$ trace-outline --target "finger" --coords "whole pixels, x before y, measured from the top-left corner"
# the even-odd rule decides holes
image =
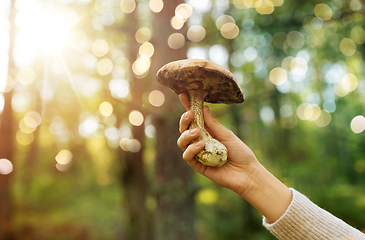
[[[195,139],[199,136],[201,131],[199,128],[195,128],[188,131],[184,131],[180,136],[177,141],[177,145],[184,151],[188,148],[188,146],[191,142],[191,141]]]
[[[190,144],[184,152],[183,154],[183,158],[190,166],[195,167],[197,163],[196,159],[195,161],[195,156],[204,146],[204,141],[200,141],[193,144]]]
[[[194,115],[193,111],[190,110],[186,112],[181,116],[180,120],[179,129],[180,133],[182,133],[188,129],[190,122],[194,119]]]
[[[228,137],[232,137],[232,132],[217,121],[210,113],[209,107],[208,106],[204,106],[203,111],[204,118],[206,129],[210,132],[213,137],[218,136],[220,136],[220,138]]]
[[[180,100],[186,109],[187,110],[191,109],[190,108],[190,102],[189,97],[187,93],[181,93],[179,96]]]

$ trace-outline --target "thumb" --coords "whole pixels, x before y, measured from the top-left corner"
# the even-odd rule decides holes
[[[212,137],[223,140],[223,139],[227,138],[232,137],[231,135],[233,134],[230,130],[225,127],[214,118],[211,114],[208,106],[204,106],[203,110],[203,114],[205,123],[205,126],[208,131],[212,136]]]

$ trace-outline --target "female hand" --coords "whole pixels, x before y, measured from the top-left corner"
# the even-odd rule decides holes
[[[228,148],[228,160],[223,166],[219,167],[204,166],[195,159],[195,155],[203,148],[204,142],[202,141],[190,144],[192,140],[196,139],[200,134],[200,128],[188,130],[189,123],[193,120],[194,116],[193,112],[189,110],[189,99],[187,94],[180,94],[180,100],[188,111],[181,116],[179,129],[181,134],[177,142],[178,146],[184,151],[183,158],[191,167],[197,171],[221,186],[229,188],[237,193],[245,199],[263,215],[265,216],[265,223],[274,223],[285,214],[293,198],[292,191],[284,184],[274,176],[263,166],[259,163],[251,149],[247,146],[231,131],[226,128],[212,117],[207,106],[203,107],[203,115],[205,122],[205,127],[212,137],[218,140]],[[297,203],[303,200],[297,200],[289,214],[281,223],[277,223],[282,227],[271,227],[284,239],[293,239],[302,238],[305,231],[303,226],[317,226],[320,218],[321,226],[312,231],[312,236],[323,236],[329,236],[335,225],[341,226],[339,231],[349,236],[354,233],[353,237],[358,236],[362,239],[360,232],[351,228],[348,232],[344,230],[342,221],[336,218],[327,217],[330,215],[321,209],[312,204]],[[339,233],[333,233],[333,237],[340,236]],[[310,217],[317,216],[312,223]],[[304,215],[301,210],[304,206]]]
[[[203,107],[203,112],[206,129],[212,136],[226,146],[228,150],[228,161],[222,166],[218,168],[217,167],[205,166],[195,160],[194,156],[203,148],[205,142],[201,141],[193,144],[190,144],[193,139],[197,138],[200,134],[200,128],[188,130],[189,123],[193,120],[194,114],[190,109],[189,99],[188,95],[184,93],[180,95],[180,100],[188,111],[181,116],[180,123],[180,131],[181,135],[177,141],[178,146],[184,151],[183,158],[191,167],[214,182],[222,186],[230,189],[237,193],[245,199],[252,205],[271,222],[274,222],[285,212],[291,201],[292,195],[291,190],[274,176],[264,167],[259,162],[250,148],[245,144],[231,131],[226,128],[211,116],[207,106]]]
[[[227,147],[228,151],[228,161],[222,166],[218,168],[203,165],[195,160],[194,156],[203,148],[205,142],[201,141],[193,144],[189,143],[200,135],[200,130],[199,128],[188,130],[189,123],[194,119],[194,113],[190,109],[189,97],[185,92],[180,95],[180,100],[188,111],[181,116],[180,123],[180,131],[181,135],[177,142],[178,146],[184,151],[183,158],[193,169],[220,185],[231,189],[241,195],[247,190],[249,178],[259,164],[254,154],[249,147],[240,140],[233,132],[226,128],[211,116],[209,109],[206,105],[203,109],[203,112],[207,131],[215,138]]]

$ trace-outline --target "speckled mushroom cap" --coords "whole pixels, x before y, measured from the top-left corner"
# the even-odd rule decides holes
[[[161,68],[157,73],[157,81],[161,84],[170,88],[177,94],[190,91],[191,90],[195,90],[206,93],[205,102],[216,103],[240,103],[244,101],[244,97],[241,89],[234,76],[231,72],[219,65],[208,60],[194,59],[186,59],[168,63]]]

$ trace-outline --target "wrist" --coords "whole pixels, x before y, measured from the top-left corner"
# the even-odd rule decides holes
[[[290,189],[274,176],[264,167],[259,163],[258,164],[250,176],[247,187],[245,191],[239,194],[245,199],[253,206],[272,223],[278,219],[284,214],[290,203],[292,198],[292,193]]]

